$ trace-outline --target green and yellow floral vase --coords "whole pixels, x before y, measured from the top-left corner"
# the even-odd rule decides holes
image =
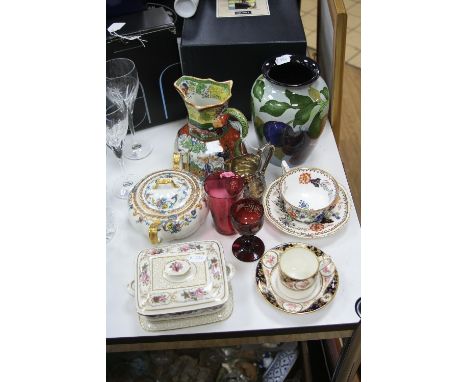
[[[247,152],[243,142],[248,132],[248,123],[246,117],[237,109],[228,107],[228,102],[231,97],[233,81],[218,82],[211,79],[204,79],[188,76],[182,76],[173,84],[183,99],[188,113],[188,121],[178,132],[176,140],[173,161],[173,168],[188,171],[202,179],[209,174],[224,168],[224,162]]]
[[[252,118],[257,135],[261,143],[269,143],[275,146],[275,150],[271,163],[280,167],[282,159],[292,166],[302,165],[316,144],[324,128],[329,108],[329,90],[324,80],[320,77],[318,64],[313,60],[305,56],[285,54],[265,61],[262,67],[262,73],[254,82],[251,92],[251,104]]]

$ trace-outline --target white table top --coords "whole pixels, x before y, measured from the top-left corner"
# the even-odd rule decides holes
[[[351,326],[360,320],[355,311],[356,300],[361,296],[360,241],[360,225],[353,204],[349,221],[346,226],[334,235],[327,238],[312,240],[303,239],[290,236],[278,230],[266,218],[263,228],[257,235],[264,241],[266,250],[284,242],[303,242],[315,245],[331,256],[335,261],[340,277],[337,295],[331,303],[317,312],[305,315],[293,315],[278,310],[265,301],[256,289],[255,270],[257,263],[244,263],[239,261],[232,255],[231,248],[232,243],[238,235],[223,236],[214,229],[210,213],[205,222],[195,234],[181,241],[204,240],[213,239],[223,243],[226,262],[234,264],[236,272],[232,282],[234,298],[234,309],[232,315],[225,321],[207,325],[176,330],[157,332],[146,332],[139,325],[134,301],[127,291],[127,285],[134,277],[135,258],[141,249],[152,247],[147,237],[133,229],[127,218],[127,202],[108,195],[108,204],[113,210],[118,227],[115,236],[107,246],[107,291],[106,328],[108,340],[130,338],[134,341],[141,337],[176,335],[182,340],[184,335],[196,335],[203,339],[203,334],[252,331],[259,335],[258,331],[291,333],[296,332],[330,330],[334,326]],[[138,140],[152,142],[154,149],[150,156],[142,160],[136,161],[125,160],[128,171],[142,177],[153,171],[170,168],[176,132],[186,122],[182,120],[150,128],[137,133]],[[349,188],[330,126],[328,122],[317,144],[304,165],[319,167],[331,173],[349,192]],[[118,161],[108,149],[107,162],[107,183],[110,184],[118,174]],[[281,169],[270,164],[266,173],[266,180],[268,185],[281,174]],[[246,142],[251,145],[257,146],[254,129],[251,124]]]

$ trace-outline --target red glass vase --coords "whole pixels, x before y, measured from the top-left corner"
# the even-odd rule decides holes
[[[230,220],[229,214],[232,205],[241,197],[244,185],[244,181],[242,177],[231,172],[215,172],[206,177],[204,184],[204,188],[207,195],[208,206],[209,206],[216,230],[223,235],[231,235],[235,233]]]

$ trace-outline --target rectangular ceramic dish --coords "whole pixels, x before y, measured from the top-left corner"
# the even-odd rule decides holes
[[[216,311],[216,307],[221,307],[229,299],[228,276],[222,247],[219,241],[195,241],[164,246],[155,248],[145,249],[138,254],[136,262],[135,287],[135,298],[137,311],[139,315],[170,318],[171,316],[178,317],[182,313],[192,312],[196,315],[203,314],[205,309],[209,312]]]

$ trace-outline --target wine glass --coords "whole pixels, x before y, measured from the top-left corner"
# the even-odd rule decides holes
[[[239,200],[232,205],[230,211],[230,216],[232,225],[234,228],[241,236],[235,240],[232,246],[233,255],[238,259],[245,262],[252,262],[260,259],[264,253],[265,249],[265,246],[262,240],[254,235],[263,227],[264,217],[264,210],[262,205],[257,199],[251,198],[246,198]]]
[[[139,86],[139,82],[137,70],[133,61],[125,58],[117,58],[106,61],[106,94],[114,103],[125,103],[128,113],[128,124],[131,134],[131,142],[124,145],[123,152],[124,156],[129,159],[136,160],[142,159],[148,156],[152,151],[152,146],[148,143],[137,142],[135,138],[135,130],[133,122],[133,110]]]
[[[117,228],[115,222],[114,215],[112,210],[110,207],[106,207],[106,243],[108,244],[112,239],[115,235]]]
[[[125,199],[127,198],[135,183],[135,176],[126,174],[122,153],[123,142],[128,130],[128,112],[124,103],[114,103],[106,97],[106,144],[114,153],[118,159],[121,173],[120,178],[114,186],[114,193],[118,198]]]

